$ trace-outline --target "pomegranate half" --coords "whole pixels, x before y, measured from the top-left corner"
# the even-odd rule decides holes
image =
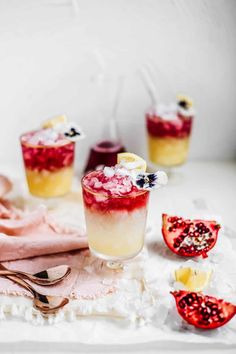
[[[188,257],[202,256],[203,258],[207,258],[207,253],[213,248],[216,243],[219,229],[220,229],[220,225],[216,221],[196,220],[183,219],[182,217],[172,216],[166,214],[162,214],[162,232],[164,240],[168,247],[175,253],[181,256]]]
[[[190,292],[181,290],[177,291],[171,292],[175,299],[178,312],[182,318],[190,324],[198,328],[207,329],[215,329],[220,327],[224,325],[231,320],[236,313],[236,306],[221,299],[216,298],[211,296],[205,295],[199,292]]]

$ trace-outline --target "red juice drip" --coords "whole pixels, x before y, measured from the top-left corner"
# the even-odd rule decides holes
[[[114,166],[117,162],[117,154],[122,152],[126,152],[124,146],[120,144],[122,143],[111,141],[113,140],[103,140],[94,145],[90,150],[90,152],[86,167],[84,170],[84,172],[95,170],[97,166],[101,165],[108,166]]]

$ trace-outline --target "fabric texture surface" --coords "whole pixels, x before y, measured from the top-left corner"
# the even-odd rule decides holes
[[[78,227],[74,228],[62,225],[52,218],[44,205],[39,206],[35,211],[23,211],[14,207],[11,202],[3,198],[7,192],[11,189],[11,183],[5,176],[0,176],[0,261],[3,265],[12,270],[20,270],[33,274],[38,272],[58,265],[67,264],[72,268],[71,274],[64,280],[56,285],[46,287],[32,284],[36,290],[46,295],[50,295],[65,296],[76,299],[92,299],[114,291],[113,280],[113,272],[107,270],[103,262],[93,258],[88,249],[87,237],[84,231]],[[32,297],[32,294],[6,278],[0,278],[0,293],[6,295],[14,295]],[[108,285],[103,284],[104,277],[111,278]],[[89,271],[85,269],[89,265]]]

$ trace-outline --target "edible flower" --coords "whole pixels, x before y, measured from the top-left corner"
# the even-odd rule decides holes
[[[183,95],[177,95],[177,102],[179,107],[185,110],[189,110],[193,105],[193,103],[192,99],[187,96]]]
[[[65,136],[66,139],[74,142],[82,139],[86,136],[85,135],[79,126],[72,122],[68,123],[64,123],[56,125],[54,128],[56,130]]]
[[[168,181],[168,178],[165,172],[163,171],[158,171],[155,173],[138,173],[135,178],[134,181],[135,185],[140,189],[149,190],[160,187],[162,185],[166,185]]]

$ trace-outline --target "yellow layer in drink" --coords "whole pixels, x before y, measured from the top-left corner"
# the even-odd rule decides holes
[[[140,252],[143,247],[147,212],[147,208],[143,208],[130,212],[122,211],[101,213],[92,211],[85,209],[85,213],[89,246],[95,253],[106,256],[107,258],[111,257],[112,259],[119,258],[131,258]]]
[[[151,162],[158,165],[166,166],[170,166],[181,165],[186,161],[188,153],[189,147],[189,137],[182,138],[164,137],[155,137],[151,135],[148,135],[148,139],[149,157]]]
[[[45,170],[39,171],[35,170],[31,170],[26,168],[26,176],[30,193],[33,195],[40,197],[47,198],[61,196],[69,192],[71,188],[72,181],[73,175],[73,167],[72,166],[68,167],[64,167],[57,171],[53,172]]]

